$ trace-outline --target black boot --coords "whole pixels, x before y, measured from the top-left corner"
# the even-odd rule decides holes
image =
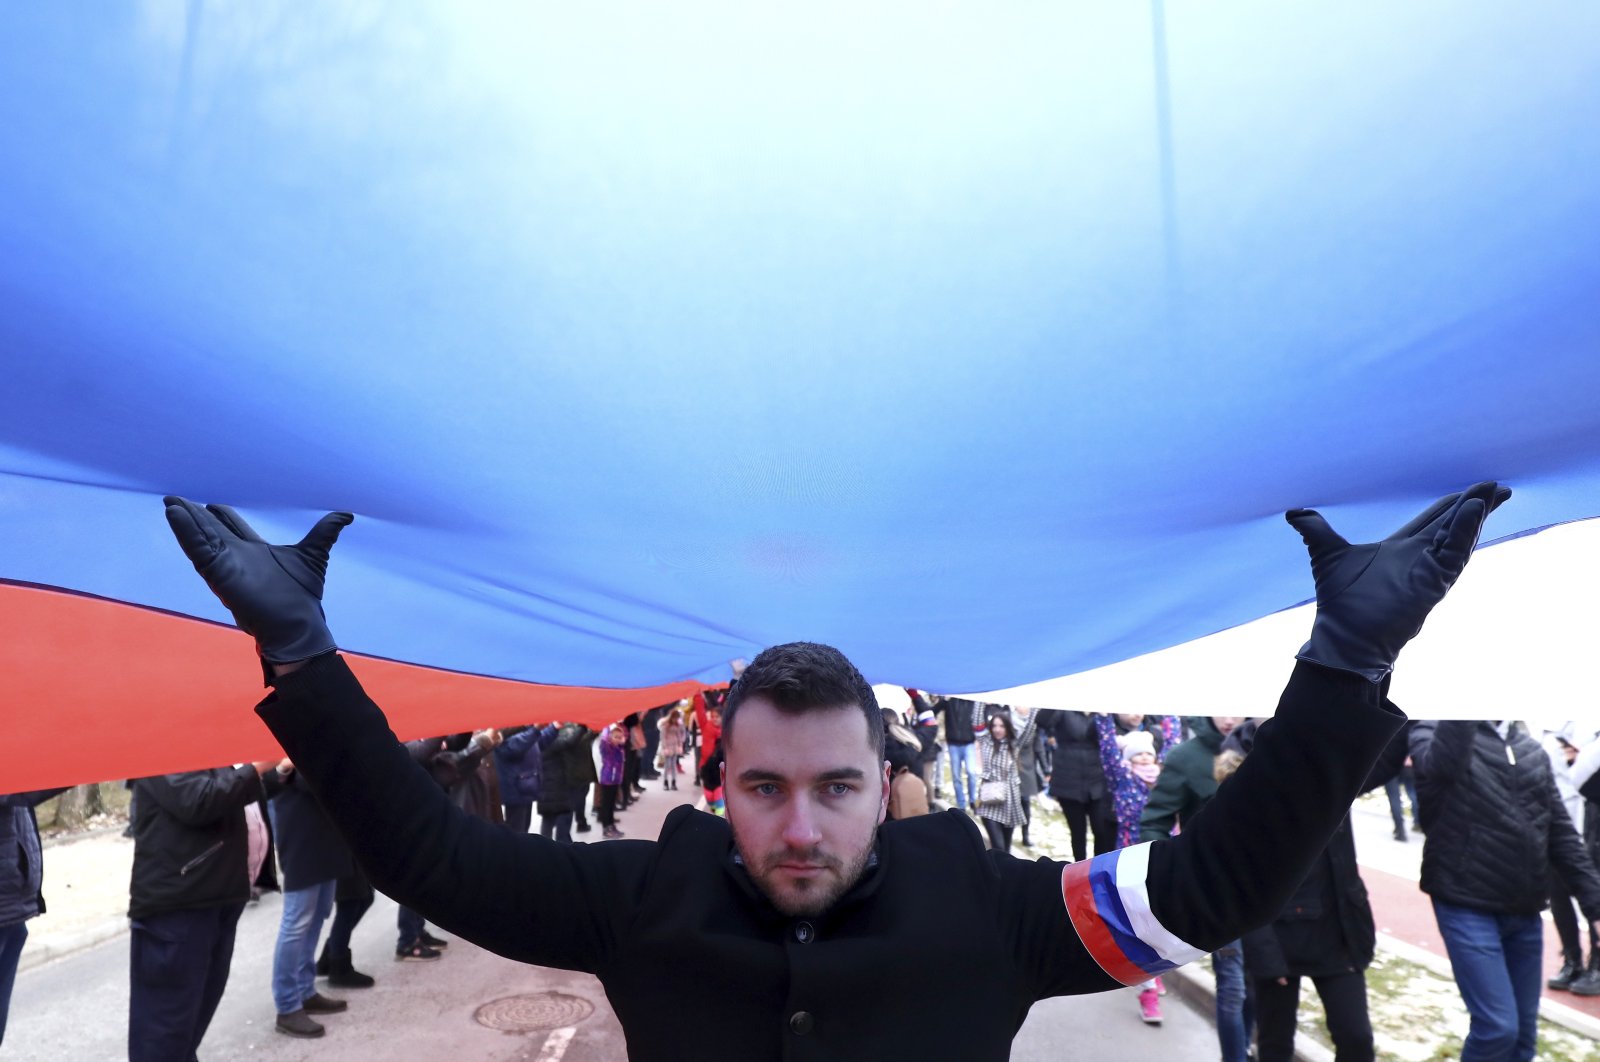
[[[329,976],[330,970],[330,950],[331,944],[326,941],[320,953],[315,965],[315,975],[319,977],[325,977]]]
[[[1570,990],[1572,983],[1585,973],[1581,961],[1575,961],[1568,957],[1557,974],[1547,981],[1547,987],[1554,990]]]
[[[345,949],[335,958],[330,959],[328,980],[331,987],[352,988],[371,988],[375,983],[375,979],[354,969],[350,949]]]
[[[1586,972],[1582,973],[1572,981],[1569,989],[1573,995],[1588,997],[1600,996],[1600,950],[1592,950]]]

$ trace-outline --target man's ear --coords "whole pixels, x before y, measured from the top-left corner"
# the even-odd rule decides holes
[[[726,783],[726,760],[725,758],[718,764],[719,772],[719,788],[725,787]]]
[[[891,767],[889,761],[883,761],[882,788],[877,824],[881,826],[886,821],[887,811],[891,789]]]

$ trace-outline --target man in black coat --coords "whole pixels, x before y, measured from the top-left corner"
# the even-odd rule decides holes
[[[1600,927],[1600,879],[1557,791],[1549,757],[1519,722],[1507,721],[1416,722],[1411,729],[1410,742],[1425,838],[1419,887],[1432,897],[1436,917],[1471,1024],[1462,1052],[1463,1062],[1506,1059],[1524,1062],[1534,1056],[1542,978],[1543,928],[1540,913],[1547,904],[1551,871],[1559,875],[1590,921]]]
[[[252,764],[152,777],[134,781],[134,856],[130,885],[130,961],[129,1062],[163,1062],[194,1057],[227,984],[237,922],[250,893],[245,806],[276,790],[276,760]]]
[[[1381,688],[1395,657],[1464,568],[1488,510],[1506,496],[1488,482],[1440,501],[1382,543],[1348,544],[1309,509],[1288,514],[1311,554],[1319,612],[1272,721],[1260,727],[1254,753],[1209,808],[1180,834],[1067,865],[986,851],[970,818],[955,812],[883,824],[889,789],[881,716],[869,684],[838,650],[805,642],[770,648],[753,660],[729,696],[723,718],[725,820],[683,807],[669,815],[658,840],[569,846],[506,833],[459,813],[408,758],[338,652],[319,605],[330,548],[350,515],[330,514],[296,546],[268,545],[232,510],[168,498],[168,520],[185,552],[257,645],[275,690],[257,709],[321,797],[379,887],[481,945],[522,961],[598,974],[637,1058],[873,1059],[894,1055],[1001,1060],[1036,999],[1139,983],[1233,939],[1279,910],[1332,834],[1376,758],[1404,722]],[[963,1007],[928,1010],[921,981],[893,975],[910,966],[968,978]],[[969,932],[948,933],[950,911],[964,911]]]

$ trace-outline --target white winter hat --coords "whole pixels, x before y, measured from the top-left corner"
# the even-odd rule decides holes
[[[1116,738],[1123,760],[1128,761],[1132,756],[1142,753],[1155,754],[1155,749],[1153,736],[1150,732],[1143,730],[1133,730]]]

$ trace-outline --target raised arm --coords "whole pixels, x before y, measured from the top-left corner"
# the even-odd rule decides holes
[[[1448,720],[1444,721],[1417,721],[1412,724],[1409,734],[1409,751],[1419,784],[1432,788],[1452,784],[1461,777],[1471,756],[1473,735],[1479,724],[1475,721]]]
[[[411,760],[340,655],[330,654],[276,679],[276,689],[257,709],[318,796],[377,888],[455,933],[510,959],[594,973],[612,949],[616,928],[643,877],[654,844],[640,841],[608,842],[603,845],[565,845],[540,837],[511,834],[456,807],[427,773]]]
[[[1487,513],[1510,493],[1485,482],[1439,502],[1380,544],[1352,545],[1336,534],[1315,511],[1295,510],[1287,518],[1301,533],[1310,551],[1318,605],[1317,618],[1273,718],[1259,726],[1253,751],[1201,812],[1186,820],[1180,836],[1153,841],[1062,868],[1062,889],[1070,919],[1085,947],[1106,974],[1128,985],[1216,949],[1274,917],[1309,870],[1405,720],[1384,695],[1384,683],[1400,650],[1463,570]]]
[[[1108,783],[1114,786],[1120,781],[1126,772],[1116,740],[1116,726],[1110,715],[1095,712],[1091,717],[1096,730],[1102,769]]]
[[[60,787],[56,788],[0,795],[0,807],[34,807],[66,791],[69,787]]]
[[[215,822],[232,812],[240,811],[264,794],[260,765],[244,765],[234,768],[151,777],[140,781],[138,791],[149,798],[180,822],[190,826],[205,826]]]
[[[329,514],[296,546],[266,544],[233,510],[168,497],[167,518],[186,554],[244,631],[253,636],[274,692],[256,709],[321,801],[378,889],[458,934],[510,958],[593,973],[607,959],[619,920],[625,918],[654,851],[648,841],[569,846],[539,837],[514,835],[459,810],[393,734],[336,649],[323,617],[321,598],[330,550],[350,514]]]

